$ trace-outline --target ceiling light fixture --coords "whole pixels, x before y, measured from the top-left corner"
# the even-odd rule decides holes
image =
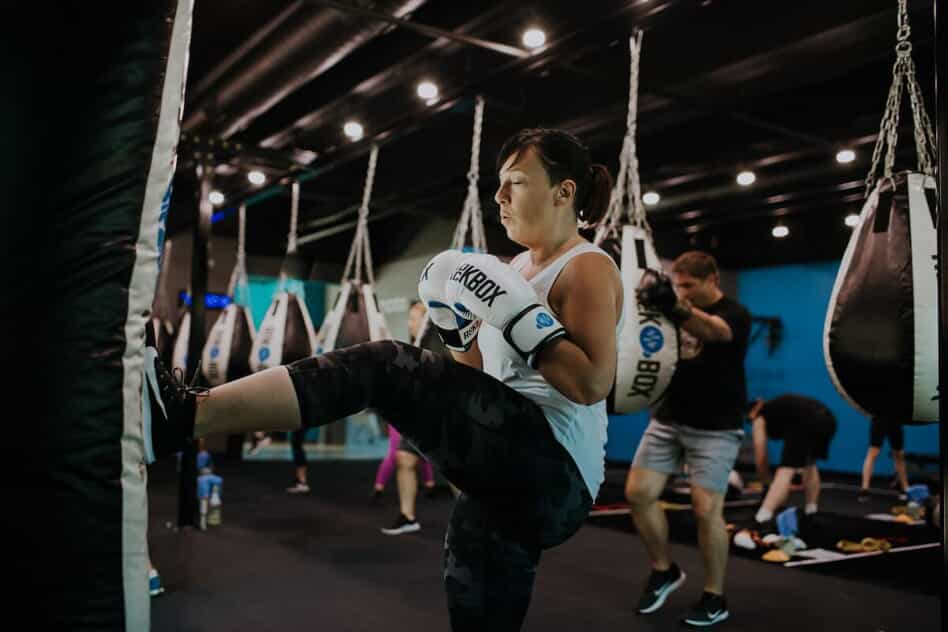
[[[525,46],[532,49],[538,48],[542,46],[546,43],[546,35],[544,31],[536,27],[531,27],[524,31],[522,38],[522,41]]]
[[[253,170],[247,173],[247,178],[250,183],[256,186],[263,185],[266,181],[266,175],[261,171],[257,170]]]
[[[218,206],[224,203],[225,199],[224,195],[220,191],[214,190],[209,193],[208,198],[213,205]]]
[[[844,149],[839,151],[836,155],[836,159],[838,163],[843,164],[852,163],[855,159],[855,152],[850,149]]]
[[[858,225],[859,221],[859,215],[855,213],[850,213],[845,217],[844,222],[847,227],[853,228]]]
[[[736,180],[739,185],[744,186],[749,186],[756,181],[756,175],[751,171],[742,171],[737,175]]]
[[[787,226],[783,225],[777,225],[773,227],[772,232],[773,237],[778,238],[786,238],[789,234],[789,230]]]
[[[642,201],[647,205],[653,206],[657,204],[660,200],[660,195],[656,192],[650,191],[643,194]]]
[[[439,92],[438,86],[430,80],[426,80],[419,82],[416,88],[416,93],[418,97],[425,101],[430,103],[433,100],[437,99]]]
[[[362,139],[364,132],[363,126],[359,123],[355,121],[349,121],[344,124],[343,130],[345,135],[352,141],[357,141]]]

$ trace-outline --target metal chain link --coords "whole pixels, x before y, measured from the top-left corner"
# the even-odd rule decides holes
[[[639,65],[643,32],[637,29],[630,39],[630,61],[629,104],[627,113],[626,132],[620,153],[619,170],[610,199],[605,221],[598,227],[594,240],[597,245],[607,238],[619,238],[619,229],[626,215],[630,224],[640,226],[650,233],[641,196],[641,188],[635,138],[637,129],[638,90],[639,82]]]
[[[935,142],[931,124],[924,106],[921,90],[917,82],[914,63],[911,56],[912,46],[910,40],[911,30],[908,19],[907,0],[898,0],[896,59],[893,69],[893,81],[888,94],[879,132],[873,152],[871,167],[866,180],[865,196],[868,196],[875,184],[880,159],[885,148],[882,177],[887,179],[892,177],[898,136],[898,130],[904,82],[908,94],[913,117],[914,132],[917,160],[917,168],[924,174],[933,175],[934,155]]]

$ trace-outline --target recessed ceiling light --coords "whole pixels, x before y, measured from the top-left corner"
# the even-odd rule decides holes
[[[343,132],[347,137],[354,141],[358,141],[363,137],[364,131],[363,126],[359,123],[355,121],[349,121],[344,124]]]
[[[224,203],[225,199],[224,195],[220,191],[214,190],[209,193],[208,199],[213,205],[218,206]]]
[[[439,94],[438,86],[429,80],[425,80],[418,83],[416,90],[418,97],[427,102],[428,102],[437,98]]]
[[[543,30],[535,27],[531,27],[524,31],[522,38],[523,44],[527,47],[533,49],[543,46],[546,42],[546,35]]]
[[[850,213],[844,218],[845,225],[851,228],[855,227],[859,222],[859,215],[855,213]]]
[[[266,175],[262,172],[258,170],[251,170],[247,175],[248,181],[252,184],[256,186],[260,186],[266,182]]]
[[[773,227],[772,232],[773,237],[778,238],[786,238],[789,234],[789,230],[787,226],[781,225],[777,225]]]
[[[744,186],[749,186],[756,181],[756,175],[751,171],[742,171],[737,175],[736,180],[739,185]]]
[[[843,149],[838,152],[836,156],[837,163],[845,164],[853,162],[855,159],[855,152],[850,149]]]
[[[649,191],[644,194],[642,198],[643,202],[647,205],[653,205],[657,204],[660,200],[660,196],[657,192]]]

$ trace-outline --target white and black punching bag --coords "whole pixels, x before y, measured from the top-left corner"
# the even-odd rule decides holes
[[[171,368],[180,370],[181,375],[186,375],[190,330],[190,307],[184,306],[180,312],[177,323],[171,354]]]
[[[148,478],[142,431],[144,349],[155,295],[175,172],[194,0],[162,2],[90,3],[60,2],[6,2],[0,26],[0,73],[5,88],[0,92],[0,156],[2,227],[0,234],[2,305],[5,356],[12,367],[2,385],[9,411],[20,401],[29,413],[5,425],[3,513],[4,573],[12,580],[4,587],[5,614],[24,613],[33,629],[108,632],[148,631],[152,621],[148,586],[149,546]],[[50,177],[50,148],[56,155],[55,173]]]
[[[626,225],[622,227],[621,270],[624,298],[624,323],[618,339],[618,348],[616,381],[611,400],[611,409],[618,413],[627,414],[638,412],[656,404],[667,390],[677,365],[679,348],[678,331],[676,326],[662,314],[644,309],[637,301],[635,291],[646,269],[662,270],[662,266],[649,234],[642,226]]]
[[[227,305],[213,325],[203,351],[202,362],[202,370],[206,379],[211,386],[219,385],[248,375],[252,372],[250,366],[250,358],[255,336],[255,332],[252,317],[248,308],[235,302]]]
[[[835,387],[853,406],[871,416],[881,416],[907,423],[939,422],[938,337],[938,286],[936,273],[935,178],[917,173],[902,172],[880,180],[867,198],[840,265],[827,310],[824,331],[824,355],[827,368]]]
[[[303,298],[292,291],[283,290],[276,294],[264,318],[259,331],[253,343],[249,360],[250,368],[254,372],[285,364],[311,356],[316,347],[315,334],[312,323]]]

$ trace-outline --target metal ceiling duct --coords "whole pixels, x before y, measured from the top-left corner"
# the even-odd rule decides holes
[[[227,138],[247,127],[257,118],[303,85],[327,71],[356,49],[390,28],[388,24],[347,12],[330,9],[315,3],[296,2],[273,21],[249,37],[248,41],[258,41],[258,46],[245,48],[242,59],[228,61],[229,66],[212,85],[205,87],[205,95],[185,120],[183,126],[185,132],[194,132],[210,124],[217,135]],[[360,0],[358,6],[402,18],[419,8],[427,0]]]

